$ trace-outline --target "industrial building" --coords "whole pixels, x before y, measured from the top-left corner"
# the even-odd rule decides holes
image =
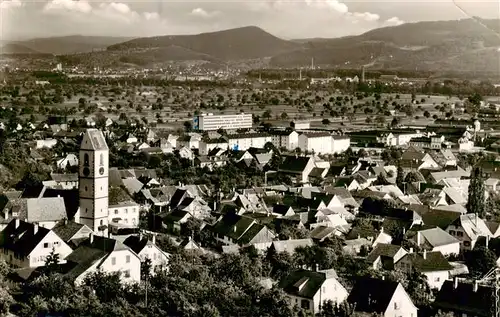
[[[205,114],[195,117],[193,127],[198,130],[207,131],[212,131],[220,129],[228,130],[235,129],[247,129],[252,128],[253,119],[252,118],[252,114],[248,114],[240,113],[242,114],[226,115],[221,115]]]

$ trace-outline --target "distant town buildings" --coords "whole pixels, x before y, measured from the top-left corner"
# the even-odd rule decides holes
[[[245,129],[252,128],[253,119],[252,118],[252,114],[248,114],[240,113],[242,114],[226,115],[221,115],[205,114],[198,116],[194,117],[194,123],[193,127],[195,130],[210,131],[221,129],[227,130],[232,129]]]

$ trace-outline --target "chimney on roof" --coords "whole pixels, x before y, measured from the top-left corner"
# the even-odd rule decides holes
[[[152,243],[155,244],[156,244],[156,237],[155,233],[152,237]]]
[[[478,291],[478,288],[479,284],[477,280],[474,280],[473,285],[473,291],[476,292]]]
[[[380,233],[384,233],[384,227],[382,226],[380,230]]]
[[[68,219],[66,218],[64,218],[64,225],[67,225],[68,223]]]
[[[420,246],[421,244],[421,233],[419,230],[417,233],[417,246]]]
[[[427,258],[427,250],[424,249],[423,254],[423,259],[426,260]]]
[[[458,277],[454,277],[453,280],[454,285],[454,289],[457,289],[458,287]]]
[[[315,265],[315,271],[318,272],[319,270],[319,265],[317,262]]]
[[[142,240],[143,239],[143,235],[141,231],[139,234],[139,240]]]
[[[237,231],[237,227],[235,225],[233,228],[233,232],[236,232]]]
[[[414,250],[413,247],[410,247],[409,252],[410,254],[413,253]]]
[[[385,280],[385,276],[383,275],[381,278],[381,280],[385,281],[383,280]]]
[[[90,243],[92,244],[94,241],[94,234],[92,233],[89,234]]]
[[[20,224],[20,220],[17,218],[15,218],[15,227],[16,229],[19,228]]]
[[[38,231],[38,224],[35,223],[33,226],[34,235],[36,235]]]

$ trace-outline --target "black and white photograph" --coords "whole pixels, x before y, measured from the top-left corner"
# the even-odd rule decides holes
[[[500,0],[0,0],[0,317],[500,317]]]

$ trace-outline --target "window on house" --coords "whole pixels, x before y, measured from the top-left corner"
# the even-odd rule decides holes
[[[435,282],[439,282],[440,280],[439,276],[438,278],[437,276],[435,279]]]
[[[469,247],[471,246],[471,243],[468,241],[464,241],[464,246]]]
[[[156,260],[157,254],[155,253],[153,253],[153,259]]]
[[[125,209],[125,214],[128,214],[128,209]]]
[[[301,308],[304,309],[310,309],[310,304],[309,300],[301,300]]]
[[[463,237],[463,232],[459,231],[456,232],[456,233],[458,237]]]
[[[103,220],[100,220],[100,225],[101,227],[104,223]]]
[[[44,243],[43,246],[45,248],[49,248],[50,246],[50,244],[48,243]]]
[[[394,303],[394,309],[397,310],[399,309],[399,307],[398,303]]]
[[[130,255],[127,255],[126,258],[126,263],[130,263]]]
[[[125,278],[130,278],[130,270],[125,270],[124,273]]]
[[[58,247],[60,243],[61,242],[57,241],[53,243],[54,247]]]
[[[112,265],[116,265],[116,258],[114,257],[111,258],[111,263]]]
[[[451,235],[455,235],[455,231],[454,230],[450,230],[449,233]]]
[[[118,214],[118,210],[116,208],[114,211],[115,215]]]

